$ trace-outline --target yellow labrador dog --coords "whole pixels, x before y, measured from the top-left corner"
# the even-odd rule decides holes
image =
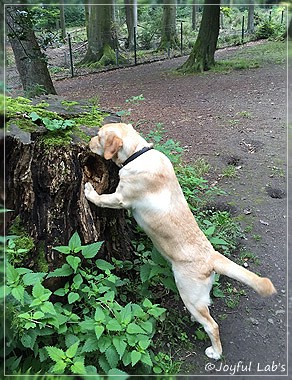
[[[131,125],[122,123],[104,125],[99,131],[97,136],[92,138],[89,144],[91,151],[107,160],[111,159],[121,168],[119,172],[120,180],[115,193],[99,195],[88,181],[85,185],[85,195],[87,199],[98,207],[130,209],[137,222],[144,230],[164,257],[170,261],[179,293],[185,305],[193,317],[202,324],[213,345],[204,351],[209,358],[219,359],[222,353],[222,348],[217,324],[210,315],[208,307],[210,300],[209,293],[211,289],[215,272],[228,276],[250,286],[262,296],[267,296],[277,293],[272,283],[268,278],[262,278],[233,262],[216,251],[200,229],[192,213],[189,208],[175,174],[171,163],[165,155],[155,149],[137,133]]]

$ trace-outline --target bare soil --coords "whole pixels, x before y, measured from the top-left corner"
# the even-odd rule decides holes
[[[191,162],[203,157],[211,166],[208,179],[227,192],[214,200],[218,207],[225,207],[241,220],[242,228],[247,230],[241,244],[258,257],[259,265],[248,261],[249,269],[271,278],[279,293],[271,298],[263,299],[250,289],[245,288],[246,296],[241,297],[240,305],[233,309],[228,308],[221,299],[215,299],[210,312],[219,323],[224,355],[222,361],[215,362],[204,356],[204,350],[210,342],[192,341],[191,349],[173,352],[170,341],[170,349],[175,358],[182,361],[181,374],[194,375],[287,375],[287,258],[286,237],[287,233],[286,142],[286,64],[267,64],[259,68],[233,71],[227,74],[210,73],[199,75],[176,76],[172,71],[183,63],[187,57],[183,57],[138,66],[56,81],[55,86],[59,95],[69,100],[83,100],[98,97],[102,109],[119,110],[130,110],[131,114],[122,119],[130,122],[145,134],[159,123],[163,123],[167,138],[178,140],[185,149],[184,159]],[[124,100],[142,94],[146,99],[133,106]],[[235,55],[239,47],[218,52],[217,58]],[[235,175],[231,177],[224,176],[227,165],[235,167]]]

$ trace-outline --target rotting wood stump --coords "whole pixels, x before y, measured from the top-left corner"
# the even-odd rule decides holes
[[[46,131],[41,127],[32,133],[26,132],[11,124],[5,137],[6,149],[6,207],[14,211],[7,216],[7,231],[17,221],[34,240],[35,248],[29,252],[22,265],[37,270],[39,260],[45,258],[48,263],[48,269],[53,270],[64,262],[64,256],[51,248],[57,245],[67,245],[70,238],[76,230],[79,234],[83,244],[99,241],[105,241],[99,255],[107,260],[112,256],[122,260],[131,258],[132,248],[124,211],[98,208],[87,201],[84,195],[84,185],[88,180],[93,184],[98,193],[109,193],[114,192],[119,180],[118,169],[115,164],[93,154],[86,144],[73,136],[73,140],[69,145],[48,147],[43,144],[43,136]],[[98,128],[89,128],[83,127],[82,132],[92,136],[97,134]]]

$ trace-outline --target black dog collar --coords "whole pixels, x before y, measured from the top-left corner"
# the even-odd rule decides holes
[[[152,147],[145,147],[140,150],[136,152],[127,159],[121,166],[122,167],[123,167],[134,160],[135,159],[141,155],[154,148]]]

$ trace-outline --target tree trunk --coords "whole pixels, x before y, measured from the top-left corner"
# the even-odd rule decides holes
[[[176,48],[178,45],[178,41],[176,29],[176,1],[169,2],[171,1],[168,0],[164,0],[163,10],[162,25],[162,34],[159,49],[164,50],[170,48]]]
[[[207,5],[207,0],[206,1],[203,11],[202,19],[197,39],[190,55],[186,62],[179,68],[179,71],[184,72],[202,72],[208,70],[215,65],[215,61],[214,57],[219,33],[220,3],[220,0],[214,0],[211,5]]]
[[[35,246],[24,258],[20,265],[38,270],[46,266],[48,270],[53,270],[64,262],[64,256],[51,248],[57,245],[68,245],[68,241],[75,231],[80,235],[83,244],[99,241],[105,241],[99,255],[106,260],[113,256],[120,260],[129,259],[132,252],[132,248],[124,211],[98,208],[87,201],[84,195],[84,185],[87,181],[91,182],[99,193],[113,193],[119,181],[118,168],[110,161],[106,161],[98,156],[91,153],[86,143],[80,142],[80,137],[73,136],[73,142],[69,145],[49,146],[44,144],[44,139],[50,137],[50,132],[40,129],[32,133],[22,131],[15,125],[9,125],[10,132],[6,134],[6,207],[15,211],[8,214],[8,228],[17,224],[33,239]],[[97,128],[84,128],[83,134],[97,135]]]
[[[247,30],[249,33],[253,33],[254,31],[254,9],[255,7],[254,2],[253,2],[248,5],[248,21]]]
[[[44,94],[56,94],[46,63],[46,57],[41,51],[34,32],[32,26],[28,10],[24,6],[19,5],[15,6],[6,6],[6,20],[9,42],[10,42],[14,53],[17,69],[19,73],[23,88],[29,97]]]
[[[61,36],[64,41],[66,37],[66,28],[65,15],[65,11],[64,6],[65,8],[64,0],[62,0],[59,5],[60,9],[60,18]]]
[[[125,0],[126,20],[128,35],[125,47],[128,49],[133,49],[134,45],[134,27],[137,28],[137,0]]]
[[[194,1],[192,4],[192,30],[196,30],[197,14],[197,7],[198,7],[196,3]]]
[[[114,15],[113,0],[95,0],[90,6],[88,33],[88,48],[85,56],[81,63],[86,65],[96,63],[103,66],[116,63],[115,49],[117,49],[118,45],[117,33],[114,27]]]

